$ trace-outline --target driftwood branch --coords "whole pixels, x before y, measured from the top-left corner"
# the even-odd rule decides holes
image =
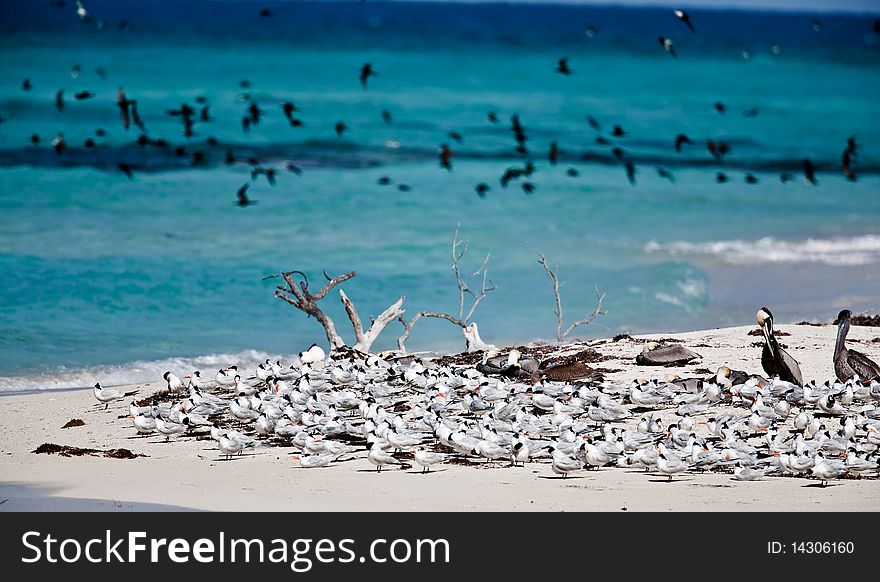
[[[398,339],[398,347],[401,351],[405,351],[405,343],[409,338],[415,323],[424,317],[443,319],[461,328],[467,343],[467,351],[473,351],[485,349],[486,344],[480,339],[476,324],[471,321],[477,308],[490,292],[497,288],[488,275],[488,264],[492,254],[487,254],[480,267],[468,277],[463,276],[461,264],[469,245],[468,241],[459,238],[459,229],[456,228],[451,246],[452,256],[452,270],[456,280],[456,284],[459,296],[458,317],[444,312],[423,311],[417,312],[409,322],[402,316],[398,318],[404,328],[404,332]],[[466,300],[469,295],[473,301],[465,314]],[[479,290],[472,285],[474,281],[479,282]]]
[[[353,303],[344,291],[340,289],[340,296],[344,307],[353,326],[356,342],[353,348],[363,353],[368,353],[372,345],[386,326],[397,318],[402,318],[404,312],[401,308],[404,301],[405,297],[401,296],[398,300],[379,315],[371,324],[368,330],[365,332],[359,315]]]
[[[546,271],[551,282],[555,300],[555,307],[554,312],[557,319],[556,336],[557,342],[561,342],[579,326],[590,324],[595,318],[606,313],[603,309],[603,303],[606,293],[600,293],[597,285],[594,288],[597,300],[596,307],[588,316],[573,323],[563,331],[564,319],[561,295],[559,289],[560,285],[557,274],[558,268],[558,262],[555,268],[551,267],[545,255],[532,248],[539,258],[539,262]]]
[[[339,336],[333,319],[321,310],[318,303],[332,288],[341,283],[356,276],[356,272],[352,271],[329,280],[325,286],[316,294],[310,293],[308,277],[302,271],[290,271],[264,278],[265,279],[281,277],[286,285],[280,285],[276,287],[275,296],[285,301],[304,313],[309,317],[314,317],[324,328],[331,350],[339,349],[345,345],[344,340]]]

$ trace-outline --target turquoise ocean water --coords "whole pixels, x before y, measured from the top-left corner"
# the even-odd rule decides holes
[[[495,290],[475,314],[485,340],[500,344],[552,337],[555,327],[550,286],[530,246],[558,261],[566,312],[570,319],[592,310],[594,284],[607,293],[605,315],[583,335],[683,330],[751,323],[757,306],[770,305],[780,321],[831,320],[839,309],[880,309],[880,43],[869,15],[691,11],[698,33],[691,33],[666,10],[598,7],[267,2],[273,17],[263,18],[253,2],[87,2],[89,10],[104,26],[80,21],[72,3],[57,9],[48,3],[3,4],[0,16],[0,391],[156,380],[164,369],[216,368],[228,361],[255,363],[269,354],[291,354],[324,339],[320,326],[275,298],[266,275],[294,268],[308,273],[316,286],[328,273],[359,272],[345,287],[365,318],[406,294],[406,309],[458,310],[448,248],[457,226],[470,243],[466,264],[475,270],[487,252]],[[420,321],[408,347],[455,351],[464,345],[459,332],[446,322]],[[168,147],[137,146],[138,129],[123,130],[115,103],[119,85],[136,101],[150,139],[167,139]],[[184,138],[180,121],[165,112],[206,97],[211,121],[196,121],[192,138]],[[250,177],[250,157],[279,170],[274,188],[261,176],[249,186],[256,206],[238,208],[235,193]],[[534,193],[498,183],[505,168],[535,162]],[[859,142],[855,183],[846,180],[839,166],[849,135]],[[260,124],[243,133],[244,93],[265,112]],[[516,153],[510,118],[518,113],[528,137],[528,156]],[[610,151],[616,145],[637,166],[634,186]],[[706,150],[707,140],[726,141],[732,148],[720,164]],[[294,101],[305,126],[290,127],[279,106]],[[454,151],[452,172],[438,166],[437,149],[446,142]],[[363,91],[357,73],[366,61],[379,72]],[[327,304],[344,334],[350,331],[334,294]],[[816,165],[818,185],[809,185],[801,172],[805,156]],[[679,58],[671,58],[656,41],[660,34],[674,39]],[[395,323],[375,346],[391,348],[401,328]],[[681,132],[696,142],[677,155],[672,142]],[[554,72],[561,56],[570,57],[571,77]],[[60,132],[69,148],[56,156],[50,142]],[[562,152],[556,167],[546,159],[551,140]],[[66,107],[57,112],[54,93],[64,88]],[[484,199],[473,191],[479,181],[492,186]],[[657,175],[658,165],[674,173],[675,184]],[[121,161],[133,167],[132,181],[116,168]],[[300,165],[302,176],[284,170],[285,160]],[[337,120],[350,127],[340,139],[333,131]],[[204,165],[191,166],[194,151],[204,151]],[[79,102],[73,94],[88,90],[96,96]],[[601,133],[589,127],[587,115],[601,123]],[[228,148],[240,161],[223,163]],[[614,124],[627,135],[611,137]],[[720,170],[730,182],[715,183]]]

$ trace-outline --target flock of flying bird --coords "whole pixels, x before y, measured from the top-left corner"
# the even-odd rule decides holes
[[[410,460],[427,472],[438,464],[509,464],[542,463],[562,478],[575,471],[608,467],[643,469],[672,479],[683,472],[732,471],[734,480],[756,480],[768,475],[791,475],[818,478],[824,488],[827,481],[845,477],[876,477],[880,468],[880,367],[865,355],[845,347],[851,314],[845,310],[838,315],[838,335],[834,355],[835,382],[804,382],[797,361],[776,341],[771,311],[764,306],[756,315],[765,340],[760,361],[767,377],[721,367],[708,378],[670,378],[621,384],[606,380],[578,356],[543,361],[518,349],[483,352],[477,365],[407,355],[363,354],[346,348],[328,356],[317,344],[298,355],[289,367],[267,359],[246,379],[235,365],[220,370],[209,380],[196,371],[184,378],[166,371],[167,393],[129,404],[130,418],[138,434],[168,438],[209,434],[226,460],[250,448],[270,446],[294,447],[301,467],[313,468],[364,457],[380,471],[387,466],[410,467]],[[636,363],[668,364],[695,354],[674,344],[657,347],[648,345]],[[133,396],[95,384],[94,395],[104,405]]]
[[[225,149],[224,163],[231,165],[239,161],[233,148],[222,144],[214,137],[207,138],[206,143],[210,148],[201,149],[193,142],[175,146],[164,138],[151,138],[137,108],[137,100],[129,99],[124,89],[119,87],[116,101],[123,127],[127,132],[133,125],[142,132],[135,142],[142,147],[161,148],[189,161],[192,166],[205,166],[210,149]],[[516,143],[515,151],[524,159],[523,165],[509,167],[500,178],[500,185],[505,189],[513,181],[517,181],[524,192],[530,194],[537,189],[532,177],[537,168],[527,144],[528,136],[519,115],[515,113],[510,117],[510,128]],[[621,140],[629,134],[617,123],[607,135],[603,135],[602,126],[592,115],[586,120],[597,134],[595,140],[598,145],[609,147],[613,161],[622,165],[629,183],[635,186],[637,171],[636,162],[624,149]],[[216,121],[211,115],[208,99],[201,95],[194,105],[186,103],[166,110],[166,114],[180,120],[184,137],[188,140],[196,136],[195,125]],[[273,187],[280,170],[250,155],[245,160],[251,169],[251,180],[240,186],[236,193],[236,205],[245,207],[256,203],[249,196],[250,185],[261,176]],[[262,109],[250,94],[251,84],[247,79],[239,82],[243,91],[237,98],[246,105],[241,120],[242,132],[247,133],[257,128],[268,110]],[[857,177],[855,165],[860,147],[855,138],[850,136],[841,156],[841,170],[848,180],[855,181]],[[722,165],[731,148],[727,141],[710,139],[705,142],[705,148],[715,161]],[[304,127],[301,111],[292,101],[277,104],[291,128]],[[455,152],[448,142],[438,147],[439,166],[452,172]],[[371,63],[365,63],[357,74],[362,89],[367,90],[371,79],[380,75]],[[76,3],[78,16],[87,24],[103,27],[103,22],[92,16],[81,0]],[[684,148],[699,144],[682,132],[670,142],[679,155]],[[817,184],[815,164],[808,158],[804,158],[802,163],[805,182]],[[139,163],[131,160],[120,160],[116,167],[130,179],[134,178]],[[562,150],[556,140],[550,143],[546,158],[552,167],[558,163]],[[58,133],[50,142],[56,153],[62,155],[68,146],[62,133]],[[673,14],[693,33],[696,29],[689,13],[676,9]],[[558,59],[556,72],[565,76],[573,75],[568,56]],[[666,37],[659,37],[659,43],[673,58],[678,56],[673,41]],[[60,113],[67,109],[64,89],[55,93],[55,106]],[[303,171],[296,161],[283,161],[283,168],[297,175]],[[675,183],[675,175],[668,168],[656,167],[657,175]],[[479,197],[485,197],[492,187],[486,182],[479,182],[474,188]],[[332,128],[341,139],[350,127],[343,121],[337,121]],[[83,90],[74,94],[74,100],[81,101],[95,98],[94,91]],[[718,170],[715,177],[716,183],[726,183],[732,179],[726,171]],[[458,145],[465,139],[459,131],[448,131],[447,136]],[[502,121],[496,112],[489,111],[485,119],[492,124],[498,124]],[[393,123],[392,113],[384,108],[380,113],[386,126]],[[383,186],[394,185],[394,180],[389,175],[378,178],[378,184]],[[744,183],[756,184],[759,180],[752,172],[745,172]],[[785,170],[778,177],[784,183],[794,180],[795,175]],[[713,105],[718,113],[724,115],[728,108],[724,103],[718,102]],[[23,79],[22,90],[31,92],[33,85],[31,79]],[[759,109],[754,107],[742,112],[747,117],[758,116]],[[90,137],[83,144],[84,149],[97,147],[95,139]],[[565,173],[571,177],[579,176],[578,168],[568,167]],[[413,186],[398,182],[397,189],[407,193]],[[41,136],[33,134],[30,141],[36,148],[41,142]],[[266,18],[274,16],[270,10],[262,9],[259,16]],[[75,79],[80,73],[80,66],[75,64],[71,74]],[[102,67],[95,72],[104,80],[108,74]],[[107,136],[106,129],[98,128],[95,137]],[[880,20],[874,22],[874,31],[880,35]],[[596,33],[594,28],[587,28],[588,37]],[[821,25],[815,20],[812,27],[818,31]],[[65,4],[62,0],[54,5],[63,8]],[[119,25],[128,27],[128,22]]]

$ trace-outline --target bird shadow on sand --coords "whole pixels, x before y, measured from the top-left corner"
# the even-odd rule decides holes
[[[693,479],[685,479],[687,478],[669,480],[665,478],[654,478],[649,480],[649,482],[660,483],[681,483],[693,481]]]
[[[585,475],[569,476],[567,477],[559,475],[559,476],[553,475],[555,476],[539,476],[538,478],[542,479],[551,480],[563,480],[565,481],[577,479],[585,479],[588,477]]]
[[[820,483],[809,483],[801,486],[803,488],[816,488],[825,489],[830,487],[834,487],[842,485],[842,483],[829,483],[824,486]]]
[[[429,472],[424,472],[420,470],[418,471],[407,471],[408,474],[415,475],[428,475],[437,473],[441,473],[449,471],[449,469],[433,469]]]

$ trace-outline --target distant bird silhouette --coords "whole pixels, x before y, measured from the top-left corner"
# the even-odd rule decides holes
[[[570,167],[566,169],[566,175],[570,177],[577,177],[579,176],[579,172],[576,168],[572,167]]]
[[[726,106],[721,102],[715,102],[714,107],[718,113],[723,114],[726,112]]]
[[[386,125],[391,125],[393,119],[390,111],[386,109],[385,109],[381,112],[382,118],[383,120]]]
[[[518,114],[513,114],[511,118],[512,131],[513,131],[515,139],[518,145],[517,147],[517,151],[522,154],[527,154],[527,149],[525,145],[527,140],[527,137],[524,129],[520,121]]]
[[[677,57],[677,54],[673,44],[672,40],[666,37],[661,36],[658,39],[659,44],[673,57]]]
[[[535,168],[533,162],[529,161],[522,167],[511,167],[506,170],[501,177],[500,180],[502,187],[506,188],[510,181],[512,180],[530,176],[534,173]]]
[[[717,172],[716,177],[716,182],[719,183],[725,183],[729,180],[726,174],[722,172]]]
[[[52,145],[54,150],[57,155],[59,155],[63,152],[66,147],[66,143],[64,139],[63,134],[59,133],[52,141]]]
[[[127,176],[129,180],[134,180],[134,174],[130,165],[123,162],[119,162],[117,168]]]
[[[402,184],[398,184],[397,189],[402,192],[407,192],[411,191],[411,187],[410,185],[401,183]]]
[[[617,137],[622,137],[626,135],[626,133],[620,125],[614,125],[614,126],[612,130],[612,136]]]
[[[368,79],[372,76],[378,76],[377,72],[373,70],[371,63],[366,63],[362,66],[359,77],[360,83],[365,91],[368,87]]]
[[[132,123],[136,126],[142,131],[146,131],[145,125],[139,115],[137,107],[137,100],[128,100],[130,111]]]
[[[276,182],[276,170],[273,168],[264,168],[259,166],[251,169],[251,179],[256,180],[259,175],[264,175],[267,181],[271,186],[275,186]]]
[[[119,86],[117,93],[117,98],[116,102],[120,112],[120,116],[123,126],[126,131],[130,128],[131,122],[131,117],[129,111],[129,102],[123,88]]]
[[[618,160],[622,161],[625,155],[625,153],[623,149],[619,147],[613,147],[611,151],[612,155]]]
[[[273,16],[273,14],[271,10],[267,8],[262,8],[259,13],[260,17],[267,18],[269,18]]]
[[[27,91],[31,90],[32,86],[31,82],[29,78],[25,78],[22,83],[22,90]]]
[[[393,182],[389,176],[381,176],[377,181],[378,186],[379,185],[389,185]]]
[[[678,134],[675,140],[675,152],[680,153],[684,144],[693,145],[694,142],[685,134]]]
[[[442,144],[440,148],[439,155],[440,166],[446,169],[451,172],[452,170],[452,165],[451,160],[453,155],[452,151],[447,144]]]
[[[812,185],[816,185],[817,181],[815,175],[815,169],[813,164],[808,158],[804,158],[803,163],[803,167],[804,175],[807,181]]]
[[[95,95],[93,92],[89,91],[82,91],[75,93],[74,97],[78,100],[84,100],[89,99],[94,97]]]
[[[676,179],[674,175],[667,169],[662,167],[658,167],[657,172],[659,176],[668,180],[673,183],[675,183]]]
[[[598,136],[595,138],[595,142],[600,145],[609,145],[610,141],[606,138],[603,136]]]
[[[237,206],[244,207],[249,205],[256,204],[256,201],[251,201],[247,195],[249,184],[247,183],[241,186],[237,192]]]
[[[450,138],[458,143],[463,143],[464,140],[462,134],[456,131],[449,131],[447,134]]]
[[[224,157],[225,164],[230,165],[235,163],[236,162],[236,158],[233,150],[231,149],[227,149],[225,155],[225,159]]]
[[[93,148],[97,145],[96,144],[95,140],[91,138],[87,138],[84,142],[83,146],[86,148]]]
[[[550,145],[548,155],[549,163],[553,166],[555,166],[558,160],[559,154],[559,150],[557,142],[553,140]]]
[[[751,173],[747,173],[744,179],[747,184],[757,184],[758,182],[758,178],[752,174]]]
[[[780,174],[780,181],[784,184],[795,179],[795,177],[793,174],[786,172]]]
[[[520,185],[524,193],[529,194],[533,193],[535,191],[536,187],[533,183],[529,182],[524,182]]]
[[[636,183],[636,177],[635,179],[636,172],[636,168],[631,161],[627,161],[625,164],[626,175],[628,180],[630,184],[634,186]]]
[[[59,112],[63,111],[65,107],[64,96],[64,91],[60,88],[55,95],[55,104],[56,108]]]
[[[675,16],[689,28],[692,32],[696,32],[694,27],[690,19],[690,16],[685,11],[681,10],[674,10]]]
[[[568,63],[569,59],[568,57],[561,57],[558,61],[556,72],[566,76],[570,75],[572,72],[569,67]]]
[[[299,176],[302,175],[302,171],[300,167],[293,162],[287,161],[285,164],[285,168],[289,171]]]
[[[588,124],[597,132],[601,132],[601,126],[599,122],[592,116],[588,116],[587,119]]]
[[[491,111],[487,113],[487,117],[486,117],[489,122],[495,124],[499,123],[500,120],[495,112]]]
[[[480,198],[485,198],[487,193],[490,189],[489,185],[485,183],[480,183],[475,186],[475,190]]]
[[[337,137],[342,137],[343,133],[348,129],[347,125],[344,122],[340,121],[335,124],[334,129],[336,133]]]
[[[30,143],[34,146],[38,146],[40,142],[40,136],[37,134],[32,134],[30,138]]]

